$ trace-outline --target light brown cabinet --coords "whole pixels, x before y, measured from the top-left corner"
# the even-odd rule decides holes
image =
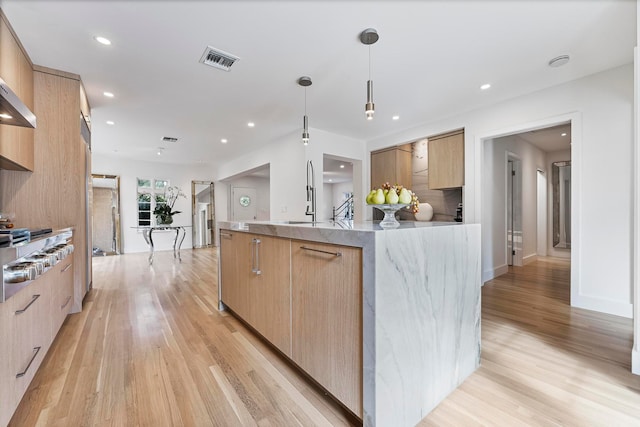
[[[396,184],[400,184],[407,188],[411,188],[412,182],[411,144],[406,144],[401,146],[375,151],[371,153],[371,184],[372,188],[376,188],[382,185],[383,183],[388,182],[392,185]]]
[[[227,306],[285,354],[291,356],[290,311],[290,270],[282,265],[288,266],[290,255],[290,241],[287,239],[223,230],[220,235],[221,283],[225,283],[222,289],[222,300]]]
[[[464,184],[464,130],[457,131],[428,138],[428,171],[429,189],[444,189],[462,187]]]
[[[74,293],[73,278],[73,261],[74,255],[70,254],[54,267],[50,272],[50,274],[55,282],[52,289],[53,295],[51,300],[52,330],[52,336],[54,339],[68,314],[73,304]]]
[[[292,359],[302,368],[346,406],[358,416],[362,417],[362,256],[360,248],[349,247],[294,240],[292,244]]]
[[[51,318],[50,302],[52,297],[52,288],[54,283],[52,274],[45,274],[11,298],[8,303],[12,305],[13,317],[12,323],[13,333],[12,349],[13,357],[13,368],[11,377],[14,393],[14,404],[17,405],[20,401],[47,352],[52,341]]]
[[[32,65],[14,33],[4,14],[0,11],[0,76],[30,110],[34,112],[34,77]],[[0,168],[4,169],[33,171],[34,166],[34,129],[16,126],[0,125]]]

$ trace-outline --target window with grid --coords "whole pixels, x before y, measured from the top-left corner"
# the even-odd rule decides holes
[[[157,179],[137,178],[137,191],[138,213],[138,226],[148,226],[155,225],[155,219],[152,214],[156,206],[159,206],[166,203],[166,198],[165,194],[166,190],[169,186],[169,180]]]

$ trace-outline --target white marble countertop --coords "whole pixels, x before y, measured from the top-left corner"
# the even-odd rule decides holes
[[[280,237],[315,241],[325,243],[339,244],[358,247],[364,247],[371,243],[376,234],[387,233],[407,232],[407,230],[426,229],[445,227],[462,227],[464,223],[450,222],[435,222],[401,221],[397,228],[381,228],[378,222],[369,221],[356,223],[352,221],[331,221],[314,223],[301,221],[249,221],[245,222],[219,221],[216,228],[222,229],[235,230],[253,233]]]

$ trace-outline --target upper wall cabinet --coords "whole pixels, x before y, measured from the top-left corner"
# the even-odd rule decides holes
[[[32,65],[27,55],[23,50],[8,21],[0,9],[0,76],[30,110],[34,112],[34,78]],[[0,125],[0,169],[25,170],[32,171],[34,166],[34,129],[5,125]]]
[[[428,171],[429,189],[445,189],[461,187],[464,185],[464,129],[449,133],[435,136],[428,138]]]
[[[400,184],[407,188],[411,188],[412,182],[411,144],[404,145],[375,151],[371,153],[371,187],[376,188],[382,185],[383,183],[388,182],[392,185],[396,184]]]

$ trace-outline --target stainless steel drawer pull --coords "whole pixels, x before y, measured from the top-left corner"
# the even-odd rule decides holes
[[[339,252],[333,252],[310,248],[303,246],[299,247],[304,250],[306,250],[316,252],[332,255],[337,257],[341,257],[343,253]]]
[[[33,348],[33,354],[28,364],[24,370],[25,371],[20,372],[16,374],[16,378],[20,378],[24,376],[28,371],[33,362],[37,356],[41,348],[40,346]]]
[[[223,237],[230,239],[231,239],[233,235],[230,233],[220,232],[220,236]]]
[[[68,296],[65,302],[61,307],[60,309],[62,310],[63,309],[67,306],[70,301],[72,297],[73,296]]]
[[[22,309],[15,311],[15,313],[16,315],[24,313],[40,296],[40,294],[36,294],[35,296],[34,294],[30,302]]]
[[[256,274],[257,275],[261,275],[260,263],[259,256],[259,246],[258,246],[261,242],[261,240],[256,238],[252,239],[252,243],[254,246],[252,253],[252,272]]]
[[[67,265],[63,270],[62,268],[61,273],[63,273],[67,271],[71,266],[73,264],[71,264]]]

